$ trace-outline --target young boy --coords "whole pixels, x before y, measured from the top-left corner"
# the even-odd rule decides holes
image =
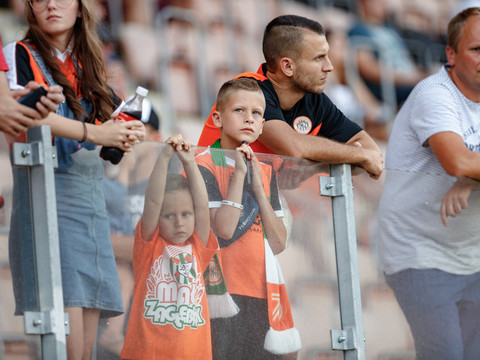
[[[214,359],[270,359],[281,358],[264,349],[268,347],[265,341],[267,334],[272,326],[273,303],[267,285],[267,257],[275,260],[273,254],[277,254],[284,250],[286,241],[286,230],[282,220],[283,212],[280,204],[275,174],[270,165],[258,162],[249,144],[255,141],[261,133],[264,124],[265,98],[256,81],[249,78],[239,78],[226,82],[219,91],[216,109],[212,116],[215,125],[220,129],[221,137],[211,147],[232,151],[234,159],[223,155],[231,153],[209,149],[195,157],[207,185],[212,228],[217,236],[221,248],[218,252],[227,289],[240,310],[234,317],[212,319],[212,339]],[[289,324],[281,329],[294,334],[294,346],[280,349],[274,345],[277,354],[297,351],[300,346],[298,332],[294,329],[289,306],[284,306],[280,316],[282,324]],[[289,333],[287,342],[291,340]]]
[[[218,248],[218,242],[210,229],[208,197],[203,179],[195,162],[192,149],[192,143],[177,135],[167,139],[167,145],[160,155],[153,170],[146,190],[144,212],[136,228],[133,261],[133,266],[135,285],[130,317],[122,357],[124,359],[211,359],[210,322],[203,278],[203,273]],[[179,174],[167,174],[169,161],[175,151],[184,167],[186,178]]]

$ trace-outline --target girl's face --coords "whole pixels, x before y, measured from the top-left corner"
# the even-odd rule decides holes
[[[37,22],[41,30],[45,32],[54,41],[54,45],[61,50],[67,46],[70,40],[76,20],[81,16],[79,9],[79,0],[30,0],[30,5]]]
[[[164,198],[158,224],[159,224],[159,235],[166,240],[175,244],[183,243],[191,237],[194,231],[195,225],[194,207],[192,197],[188,190],[177,190],[179,191],[167,192],[164,194]]]

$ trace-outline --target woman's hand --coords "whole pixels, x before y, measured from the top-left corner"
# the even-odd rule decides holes
[[[63,88],[59,85],[52,85],[47,89],[47,95],[41,97],[39,101],[36,104],[35,109],[40,113],[40,119],[44,118],[51,112],[57,112],[58,104],[66,102],[66,98],[63,94]],[[32,91],[40,87],[41,85],[31,80],[24,88],[28,89]]]
[[[135,144],[143,141],[145,134],[145,128],[143,123],[139,120],[125,121],[116,121],[111,119],[98,126],[92,125],[88,126],[87,136],[87,140],[94,143],[105,146],[117,147],[125,152],[130,152]]]

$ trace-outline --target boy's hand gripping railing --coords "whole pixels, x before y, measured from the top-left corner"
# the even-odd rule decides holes
[[[29,181],[31,197],[31,204],[24,204],[32,207],[32,228],[35,253],[35,268],[38,294],[33,294],[38,300],[38,311],[25,311],[24,315],[25,329],[26,334],[41,334],[42,354],[42,359],[66,359],[66,335],[69,331],[67,314],[64,313],[59,244],[58,233],[56,199],[54,176],[54,169],[57,165],[56,152],[52,144],[50,127],[46,126],[31,127],[27,133],[27,143],[13,143],[13,165],[29,167]],[[23,291],[36,291],[27,285]]]
[[[338,164],[330,166],[330,177],[320,176],[320,195],[332,197],[332,209],[336,258],[338,284],[340,313],[342,330],[331,330],[332,349],[344,351],[344,360],[365,360],[365,340],[362,319],[362,312],[358,264],[354,213],[353,206],[353,189],[351,173],[351,166],[347,164]]]

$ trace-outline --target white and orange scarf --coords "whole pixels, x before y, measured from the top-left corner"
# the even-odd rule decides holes
[[[264,344],[264,348],[268,351],[275,354],[286,354],[295,352],[301,349],[301,342],[300,335],[294,325],[289,301],[280,266],[266,239],[264,239],[265,247],[265,257],[267,292],[267,303],[270,328],[267,333]],[[228,292],[219,260],[217,255],[215,255],[204,274],[204,280],[206,289],[209,308],[210,318],[220,318],[235,316],[239,310]]]
[[[273,253],[268,243],[267,239],[264,239],[265,245],[265,260],[267,288],[267,297],[269,318],[270,328],[267,333],[265,339],[264,348],[268,351],[275,354],[286,354],[295,352],[301,349],[301,343],[300,336],[294,325],[290,305],[281,269],[277,259]]]
[[[268,243],[267,239],[264,239],[267,292],[267,303],[270,328],[266,335],[264,347],[267,351],[276,354],[286,354],[298,351],[301,347],[300,335],[294,326],[291,310],[280,266]],[[217,253],[209,264],[208,268],[204,274],[204,281],[206,289],[209,308],[210,318],[232,317],[240,311],[228,292]],[[243,212],[239,222],[245,225],[240,228],[238,226],[231,240],[218,239],[220,246],[225,247],[243,235],[251,226],[258,214],[259,206],[246,181],[242,197]],[[213,152],[211,156],[215,165],[227,167],[223,152]],[[219,139],[210,147],[220,148]]]

